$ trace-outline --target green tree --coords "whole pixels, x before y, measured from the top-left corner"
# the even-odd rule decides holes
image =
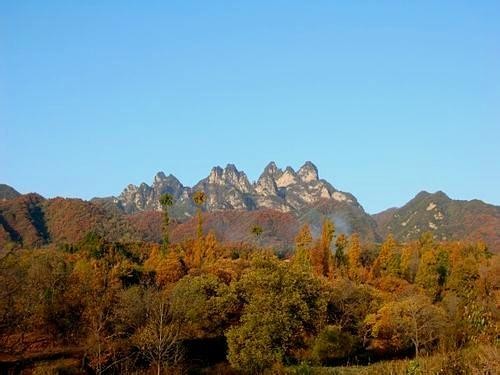
[[[326,312],[326,302],[323,296],[321,283],[309,273],[290,267],[276,258],[263,255],[254,257],[251,269],[242,278],[236,287],[241,293],[240,297],[244,302],[243,312],[239,325],[233,325],[226,333],[229,351],[228,356],[229,361],[233,367],[252,373],[259,373],[275,364],[295,357],[294,351],[305,346],[306,338],[316,334],[323,323]]]
[[[221,336],[228,327],[240,306],[236,295],[230,287],[222,282],[214,275],[206,274],[208,275],[193,276],[189,275],[180,280],[175,286],[172,292],[171,299],[171,306],[173,315],[182,323],[182,328],[183,336],[189,338],[197,338]]]
[[[343,331],[340,326],[332,325],[328,325],[322,329],[322,330],[317,336],[314,341],[312,352],[313,359],[318,363],[327,363],[333,360],[347,357],[351,353],[355,346],[356,342],[356,338],[347,332]]]
[[[346,247],[347,249],[348,242],[346,237],[344,234],[340,234],[337,238],[335,244],[336,249],[335,254],[335,264],[338,269],[342,268],[347,265],[347,258],[345,252]]]

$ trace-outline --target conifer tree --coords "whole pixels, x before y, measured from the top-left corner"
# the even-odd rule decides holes
[[[263,232],[263,228],[260,225],[256,224],[254,225],[253,225],[251,229],[251,232],[255,237],[257,245],[259,243],[259,239]]]
[[[337,237],[335,245],[336,249],[335,256],[335,264],[337,268],[340,268],[346,265],[347,265],[347,260],[345,252],[345,250],[347,246],[347,239],[345,235],[341,234]]]
[[[197,230],[197,239],[201,241],[203,234],[203,226],[202,228],[203,222],[201,206],[204,204],[206,197],[205,193],[201,191],[198,191],[193,194],[193,198],[192,196],[194,202],[197,206],[197,215],[198,219]]]
[[[397,244],[392,234],[389,234],[384,242],[381,247],[380,253],[373,264],[371,272],[371,276],[376,278],[384,275],[391,274],[397,274],[399,267],[399,260],[396,253]]]
[[[321,235],[319,242],[312,250],[311,255],[311,260],[314,270],[319,275],[327,276],[332,270],[333,266],[333,259],[331,248],[335,232],[335,230],[333,222],[327,218],[326,218],[323,223]]]
[[[169,239],[169,232],[168,227],[170,223],[170,219],[168,209],[173,205],[174,201],[172,195],[168,194],[169,193],[165,193],[161,195],[159,202],[162,208],[163,212],[163,250],[167,249],[170,242]]]
[[[347,256],[348,268],[349,276],[354,279],[359,279],[361,267],[362,267],[361,260],[361,247],[360,243],[359,234],[355,233],[350,236],[348,244]]]
[[[308,267],[311,265],[310,250],[312,242],[312,237],[309,226],[308,224],[304,224],[299,231],[295,239],[295,254],[293,260],[295,265]]]

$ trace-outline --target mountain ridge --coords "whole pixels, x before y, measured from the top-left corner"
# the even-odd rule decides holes
[[[146,210],[161,210],[158,200],[160,195],[164,193],[170,193],[176,201],[181,201],[185,210],[184,216],[191,216],[196,208],[189,198],[194,191],[204,191],[207,199],[203,210],[212,211],[231,209],[244,209],[249,210],[261,208],[272,208],[283,212],[298,211],[308,204],[315,203],[322,199],[331,199],[351,203],[356,206],[362,207],[353,195],[336,189],[327,181],[319,178],[318,168],[310,161],[306,161],[296,172],[292,167],[288,166],[282,171],[273,160],[264,169],[257,181],[251,183],[244,171],[238,170],[236,166],[230,163],[224,168],[217,166],[213,167],[208,176],[202,179],[191,187],[185,186],[173,175],[166,176],[162,170],[154,176],[151,186],[144,182],[139,185],[130,184],[117,196],[102,198],[95,198],[91,200],[113,202],[120,208],[129,213]],[[179,212],[174,206],[174,217]]]
[[[396,239],[402,242],[418,238],[422,233],[431,232],[437,240],[453,240],[460,239],[477,241],[482,240],[494,249],[500,250],[500,207],[486,203],[479,199],[467,200],[458,200],[452,199],[442,191],[430,192],[422,190],[403,206],[399,208],[391,208],[372,216],[377,223],[378,232],[382,236],[392,233]]]
[[[244,171],[239,171],[234,164],[213,167],[208,175],[192,187],[184,186],[175,176],[159,171],[153,178],[153,184],[127,185],[119,196],[96,198],[89,200],[56,198],[46,199],[35,193],[22,195],[13,188],[4,184],[0,185],[0,191],[6,192],[0,202],[0,247],[6,243],[24,243],[30,246],[38,246],[50,242],[71,242],[81,238],[82,232],[88,230],[97,230],[115,240],[126,238],[134,240],[161,241],[161,220],[159,198],[164,193],[170,193],[174,198],[175,203],[169,210],[170,215],[179,227],[176,233],[188,233],[193,226],[193,219],[197,208],[191,199],[194,191],[203,191],[207,197],[202,209],[207,216],[208,230],[215,230],[221,237],[230,240],[242,240],[248,238],[248,233],[238,233],[245,227],[266,217],[272,217],[268,224],[275,229],[281,225],[292,225],[293,231],[279,231],[275,233],[286,233],[286,238],[269,237],[269,244],[290,247],[294,238],[289,234],[304,224],[309,224],[314,235],[318,236],[325,217],[334,221],[338,233],[359,233],[364,241],[378,242],[391,232],[400,243],[418,239],[424,232],[431,232],[437,240],[461,239],[474,241],[483,240],[495,252],[500,252],[500,207],[477,200],[453,200],[442,191],[430,192],[423,190],[401,207],[394,207],[372,215],[365,212],[362,206],[352,194],[335,189],[328,181],[321,179],[317,167],[308,160],[296,171],[288,165],[285,169],[278,168],[275,162],[269,162],[257,180],[251,183]],[[222,220],[227,224],[219,225],[214,218]],[[223,233],[225,229],[236,233]]]

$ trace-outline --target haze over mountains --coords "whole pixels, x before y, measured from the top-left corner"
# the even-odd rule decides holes
[[[433,193],[421,192],[403,207],[390,209],[370,216],[352,194],[338,190],[327,181],[320,179],[318,170],[313,163],[307,162],[296,171],[291,166],[281,170],[271,161],[256,182],[250,182],[244,172],[229,163],[225,168],[214,167],[208,176],[192,187],[185,186],[174,176],[159,172],[154,177],[152,184],[128,185],[119,196],[93,199],[89,202],[76,199],[48,199],[32,194],[23,196],[7,185],[0,185],[0,245],[12,242],[35,246],[50,242],[71,242],[79,240],[86,231],[95,230],[112,239],[131,239],[160,241],[161,220],[159,198],[164,193],[170,193],[176,201],[170,212],[176,223],[172,229],[174,238],[181,239],[191,235],[193,226],[192,217],[197,209],[190,198],[195,191],[202,191],[207,195],[203,209],[206,217],[206,230],[214,230],[219,239],[227,241],[245,241],[251,239],[250,227],[256,223],[262,226],[264,230],[262,241],[269,246],[288,248],[292,247],[294,235],[302,223],[309,223],[316,235],[324,218],[329,217],[335,222],[338,232],[349,233],[358,232],[365,241],[379,241],[390,232],[401,242],[418,238],[421,234],[430,230],[438,240],[464,239],[484,240],[494,252],[500,247],[500,207],[487,204],[479,200],[465,201],[452,200],[441,192]]]

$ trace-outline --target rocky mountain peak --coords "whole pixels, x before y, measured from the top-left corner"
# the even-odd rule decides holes
[[[164,172],[160,171],[155,175],[154,179],[154,183],[157,183],[163,181],[167,178]]]
[[[265,196],[272,195],[276,195],[278,190],[276,183],[276,179],[282,175],[282,171],[276,165],[274,161],[271,161],[264,169],[262,173],[257,181],[255,185],[255,190],[260,194],[267,195]]]
[[[265,168],[261,176],[266,175],[270,176],[274,178],[279,178],[282,172],[277,166],[274,161],[271,161]]]
[[[206,195],[205,210],[210,211],[215,211],[235,209],[252,210],[260,208],[270,208],[285,212],[299,212],[323,200],[330,200],[334,203],[355,206],[359,206],[352,195],[338,191],[326,181],[319,179],[317,167],[310,161],[304,163],[297,172],[289,166],[282,170],[272,160],[265,168],[256,183],[251,184],[243,171],[239,171],[234,164],[228,164],[223,168],[219,166],[213,167],[209,175],[192,187],[185,187],[172,175],[167,175],[161,171],[157,173],[151,186],[144,183],[138,186],[130,184],[118,198],[110,197],[116,200],[116,204],[126,212],[161,209],[158,202],[162,193],[170,193],[174,198],[176,203],[172,209],[173,216],[184,218],[189,216],[195,212],[196,208],[190,198],[193,191],[203,191]]]
[[[226,180],[227,181],[233,184],[239,184],[241,178],[246,178],[246,177],[243,172],[238,171],[235,165],[233,164],[227,164],[226,168],[224,170],[224,176]]]
[[[292,167],[288,166],[287,166],[285,170],[281,176],[277,179],[276,184],[279,188],[283,187],[287,187],[291,185],[297,184],[299,179],[298,178],[297,174],[293,169]]]
[[[226,181],[237,188],[242,192],[247,193],[251,191],[252,187],[246,175],[243,171],[238,171],[234,164],[228,164],[225,169],[224,173]]]
[[[242,191],[243,192],[249,192],[251,189],[251,185],[245,173],[238,170],[234,164],[229,164],[223,169],[219,166],[212,168],[211,172],[206,181],[209,184],[225,186],[233,186]]]
[[[208,177],[208,183],[211,184],[222,184],[224,183],[223,176],[224,171],[221,167],[217,166],[215,167],[213,167]]]
[[[318,171],[317,167],[311,162],[310,161],[306,161],[304,165],[299,169],[298,173],[297,173],[301,180],[305,182],[308,182],[315,181],[319,180]]]

